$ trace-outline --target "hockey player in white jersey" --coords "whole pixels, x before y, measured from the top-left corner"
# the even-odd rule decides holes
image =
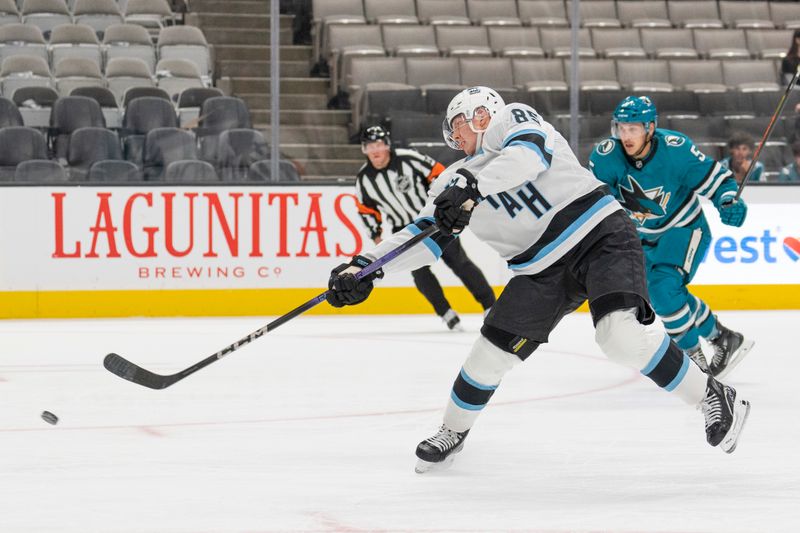
[[[366,253],[334,269],[330,278],[328,302],[335,306],[352,305],[367,299],[376,275],[356,280],[354,273],[435,222],[441,232],[384,267],[386,272],[414,269],[437,260],[443,248],[468,225],[476,236],[500,253],[514,275],[484,321],[481,333],[454,382],[440,430],[417,446],[418,473],[446,465],[461,448],[480,411],[486,406],[505,373],[531,355],[565,315],[574,311],[587,299],[596,330],[596,341],[608,358],[634,368],[705,415],[706,441],[730,454],[734,449],[750,408],[734,389],[703,373],[654,321],[654,313],[648,301],[642,249],[634,226],[607,188],[579,163],[564,138],[532,108],[519,102],[506,105],[498,94],[488,87],[473,87],[460,92],[449,104],[442,131],[449,145],[465,152],[466,157],[447,168],[431,187],[429,200],[416,221]]]

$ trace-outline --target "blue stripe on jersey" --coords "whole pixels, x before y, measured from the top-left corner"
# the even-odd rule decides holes
[[[550,169],[553,152],[545,146],[547,136],[544,132],[534,129],[526,129],[513,133],[504,139],[502,146],[503,148],[516,145],[523,146],[528,148],[537,153],[546,168]]]
[[[650,373],[654,370],[666,353],[668,348],[670,344],[670,337],[666,334],[665,334],[661,344],[645,368],[641,370],[642,374],[646,375]]]
[[[689,360],[688,356],[684,353],[682,363],[680,369],[674,379],[668,384],[664,388],[666,391],[671,392],[681,383],[685,376],[688,370],[689,366]]]
[[[523,146],[537,153],[546,168],[549,169],[551,165],[548,159],[541,150],[539,146],[535,143],[521,140],[514,140],[509,143],[505,146]]]
[[[480,390],[487,391],[492,391],[497,389],[497,386],[485,385],[478,382],[472,379],[465,371],[462,366],[460,373],[462,378],[470,385]]]
[[[473,411],[477,411],[482,410],[485,406],[485,404],[481,405],[475,405],[467,403],[458,398],[458,397],[453,390],[451,393],[451,400],[459,407],[463,409]]]
[[[533,129],[525,129],[523,130],[515,131],[503,140],[502,147],[506,146],[513,140],[521,136],[525,136],[531,134],[537,135],[538,136],[545,140],[547,139],[547,134],[541,130]],[[544,149],[548,154],[552,155],[553,151],[545,147]]]
[[[440,258],[442,254],[442,248],[430,237],[423,240],[423,242],[429,249],[434,255],[436,259]],[[418,219],[414,221],[416,222],[405,227],[413,234],[411,235],[417,235],[423,231],[416,225],[417,222],[422,221],[429,221],[430,223],[434,223],[434,219],[429,217]]]
[[[579,217],[574,221],[557,237],[548,244],[541,248],[537,254],[532,259],[520,264],[509,265],[509,269],[516,270],[523,269],[541,260],[556,249],[560,245],[579,230],[585,224],[598,212],[605,207],[615,201],[614,197],[609,195],[605,195],[597,201]]]

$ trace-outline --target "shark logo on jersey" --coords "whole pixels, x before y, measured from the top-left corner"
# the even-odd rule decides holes
[[[606,155],[611,153],[615,146],[615,142],[611,139],[607,139],[598,145],[596,150],[598,154],[602,155]]]
[[[678,136],[672,135],[668,135],[664,138],[667,145],[673,147],[678,147],[685,143],[685,138]]]
[[[632,176],[628,175],[627,177],[630,188],[620,185],[620,193],[622,197],[622,204],[629,213],[631,217],[637,221],[640,225],[648,220],[663,217],[666,213],[666,209],[671,193],[664,193],[662,186],[652,189],[644,190],[641,186]]]

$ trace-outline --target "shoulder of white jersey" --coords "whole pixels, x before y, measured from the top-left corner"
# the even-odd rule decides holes
[[[490,147],[501,149],[511,136],[522,130],[531,129],[546,140],[553,131],[553,126],[543,119],[535,109],[524,103],[514,102],[504,106],[492,120],[485,134],[485,143],[487,140]]]

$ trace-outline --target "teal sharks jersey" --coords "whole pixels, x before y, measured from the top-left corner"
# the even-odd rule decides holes
[[[730,171],[718,162],[702,153],[689,138],[678,132],[662,129],[655,129],[651,148],[646,158],[635,160],[627,156],[619,140],[610,138],[600,142],[590,156],[589,167],[598,179],[606,183],[634,221],[642,239],[654,242],[665,232],[674,227],[693,227],[706,222],[697,195],[703,196],[713,201],[718,208],[724,200],[735,196],[737,186]]]

